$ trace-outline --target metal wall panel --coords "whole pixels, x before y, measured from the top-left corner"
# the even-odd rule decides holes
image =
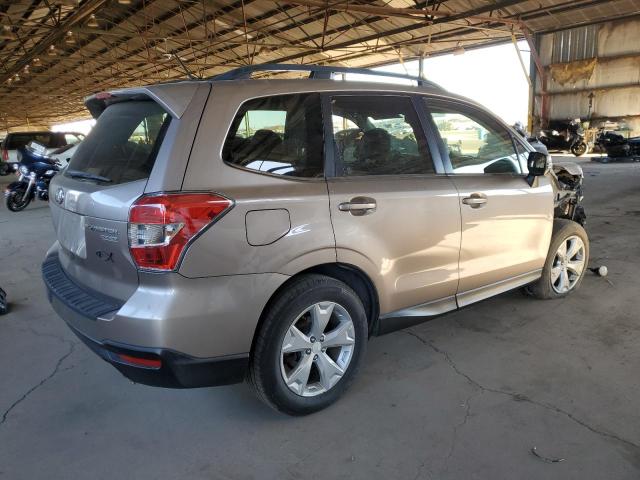
[[[592,58],[596,56],[597,52],[598,36],[598,25],[591,25],[557,32],[553,33],[553,40],[552,63],[564,63]]]
[[[621,119],[631,128],[633,135],[640,135],[640,16],[623,20],[604,22],[596,25],[537,36],[539,54],[545,69],[545,84],[546,92],[543,96],[541,77],[537,76],[534,88],[535,100],[532,106],[532,113],[536,121],[565,120],[570,118]]]

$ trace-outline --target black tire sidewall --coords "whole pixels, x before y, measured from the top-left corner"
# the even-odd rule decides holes
[[[324,408],[337,400],[351,384],[360,367],[366,348],[368,337],[368,326],[365,311],[361,301],[351,289],[337,280],[328,277],[323,281],[316,277],[313,287],[297,295],[287,295],[287,292],[273,304],[263,325],[265,341],[264,348],[254,351],[254,362],[260,362],[258,373],[260,382],[269,403],[277,409],[291,415],[302,415],[315,412]],[[325,301],[333,301],[347,310],[354,324],[356,340],[351,360],[343,377],[328,392],[312,397],[304,397],[296,394],[287,387],[281,373],[281,348],[284,337],[290,326],[297,317],[311,305]],[[296,293],[294,288],[290,293]]]

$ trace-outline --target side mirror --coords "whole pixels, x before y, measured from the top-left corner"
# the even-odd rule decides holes
[[[527,181],[531,187],[536,176],[544,176],[550,167],[551,165],[550,157],[543,153],[536,151],[529,153],[527,163],[528,171]]]

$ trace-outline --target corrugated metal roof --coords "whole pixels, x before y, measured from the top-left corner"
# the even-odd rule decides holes
[[[557,30],[596,21],[639,14],[640,0],[448,0],[444,1],[378,0],[371,1],[311,0],[274,1],[258,0],[217,1],[207,0],[80,0],[22,0],[0,2],[0,129],[31,124],[48,124],[86,115],[81,101],[84,97],[97,91],[142,85],[184,77],[185,73],[176,57],[197,76],[211,76],[242,65],[280,62],[334,64],[357,67],[378,65],[449,52],[462,46],[466,48],[509,41],[512,28],[520,38],[522,26],[534,32]]]

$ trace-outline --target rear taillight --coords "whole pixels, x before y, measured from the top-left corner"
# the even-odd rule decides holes
[[[139,268],[166,271],[174,270],[190,241],[213,221],[232,207],[232,201],[222,196],[206,193],[190,193],[188,194],[162,194],[142,197],[136,201],[130,209],[128,231],[130,251],[133,259]]]
[[[2,149],[2,161],[7,162],[9,161],[9,157],[8,150],[6,149]]]

